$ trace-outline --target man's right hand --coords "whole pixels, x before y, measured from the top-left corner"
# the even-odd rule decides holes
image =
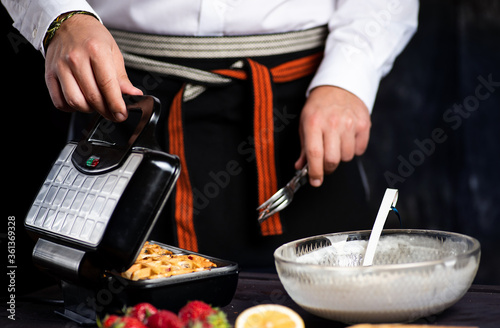
[[[65,111],[79,111],[88,113],[96,111],[107,119],[118,121],[126,120],[127,113],[122,94],[142,95],[142,91],[132,85],[126,73],[123,58],[117,45],[109,31],[94,17],[87,15],[77,14],[63,22],[55,34],[46,51],[45,76],[46,83],[52,100],[56,108]]]

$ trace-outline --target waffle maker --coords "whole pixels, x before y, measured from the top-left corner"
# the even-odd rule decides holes
[[[178,157],[160,151],[155,138],[155,130],[160,113],[160,102],[152,96],[125,96],[128,113],[127,120],[119,124],[99,117],[86,137],[77,143],[71,141],[63,148],[42,185],[25,219],[25,228],[37,240],[32,255],[35,265],[61,279],[64,304],[64,311],[58,313],[82,325],[95,325],[96,318],[102,314],[141,302],[149,302],[160,308],[177,310],[189,300],[199,299],[216,306],[224,306],[230,302],[236,289],[238,270],[236,263],[202,255],[217,264],[216,269],[151,280],[133,281],[121,277],[119,273],[124,271],[132,265],[149,235],[179,176],[180,166]],[[177,254],[197,254],[183,249],[158,243],[163,247]]]

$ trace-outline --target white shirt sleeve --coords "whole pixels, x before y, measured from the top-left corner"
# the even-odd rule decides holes
[[[72,11],[87,11],[92,13],[98,17],[98,16],[88,3],[84,0],[0,0],[5,7],[14,21],[13,25],[35,48],[43,53],[43,39],[51,23],[61,14]]]
[[[391,70],[394,61],[410,40],[417,28],[418,22],[418,9],[419,5],[417,0],[390,0],[386,1],[374,0],[343,0],[338,2],[337,6],[329,23],[330,32],[327,39],[324,58],[308,89],[308,93],[315,87],[323,85],[338,86],[358,96],[365,104],[371,112],[381,78]]]

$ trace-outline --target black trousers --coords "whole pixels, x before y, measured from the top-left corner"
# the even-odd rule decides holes
[[[342,163],[334,173],[325,177],[324,184],[317,189],[307,185],[299,190],[290,206],[280,213],[284,233],[276,236],[262,236],[257,221],[257,182],[255,156],[253,145],[253,118],[252,89],[249,81],[237,81],[227,86],[211,86],[199,96],[185,103],[183,109],[184,143],[189,174],[194,196],[194,223],[200,253],[238,262],[242,270],[274,270],[273,252],[280,244],[300,238],[327,233],[371,228],[373,220],[368,207],[366,188],[363,184],[356,159],[349,163]],[[305,93],[312,76],[274,85],[274,125],[276,162],[279,187],[283,186],[295,175],[294,163],[300,155],[299,124],[300,114],[305,101]],[[162,114],[157,135],[161,146],[168,150],[167,120],[172,99],[185,81],[129,68],[128,73],[133,84],[149,94],[159,98],[162,104]],[[173,198],[171,197],[149,239],[177,245]],[[169,62],[207,70],[227,68],[236,60],[180,60],[169,58]],[[319,51],[317,50],[281,56],[252,58],[258,62],[269,67]]]

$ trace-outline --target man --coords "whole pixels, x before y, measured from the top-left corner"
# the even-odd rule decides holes
[[[291,0],[241,1],[71,1],[51,0],[43,3],[2,0],[14,20],[14,24],[29,41],[46,56],[46,83],[54,105],[62,111],[97,112],[112,120],[123,121],[127,115],[121,95],[150,93],[161,99],[164,112],[160,140],[166,150],[181,157],[182,173],[164,219],[155,228],[154,236],[182,247],[235,260],[248,267],[272,265],[272,250],[279,244],[296,238],[343,229],[366,229],[369,219],[362,180],[354,156],[363,154],[368,144],[371,111],[380,79],[389,71],[395,58],[402,50],[417,28],[418,1],[307,1]],[[302,189],[290,207],[259,225],[256,221],[255,207],[269,197],[292,177],[294,169],[301,169],[307,162],[310,187]]]

